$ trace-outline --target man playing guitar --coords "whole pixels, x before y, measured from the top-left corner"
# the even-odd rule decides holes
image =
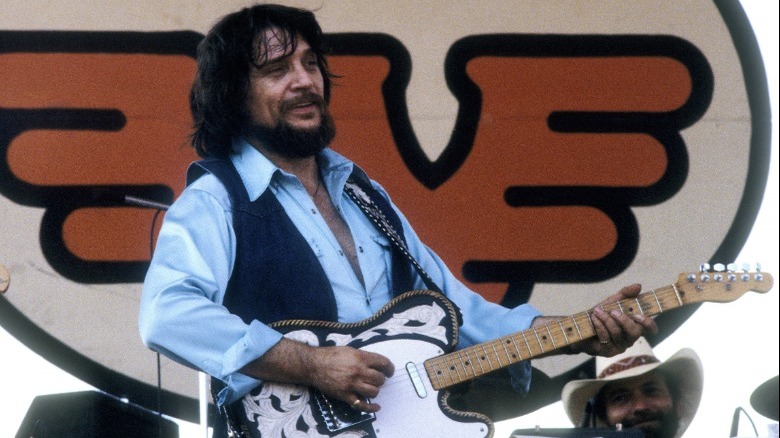
[[[380,428],[322,429],[320,422],[345,422],[334,403],[347,405],[357,417],[379,415],[387,403],[406,403],[381,397],[390,393],[390,378],[401,373],[412,377],[413,398],[422,399],[433,388],[412,360],[393,360],[387,356],[391,350],[402,354],[419,347],[417,335],[433,339],[431,355],[452,342],[454,352],[533,327],[545,327],[549,334],[494,347],[499,356],[478,354],[460,361],[464,372],[483,372],[485,368],[509,366],[512,386],[521,394],[530,386],[531,364],[508,349],[542,348],[557,338],[548,327],[560,318],[544,316],[527,303],[510,309],[488,301],[459,282],[433,251],[424,245],[381,186],[350,161],[328,147],[336,132],[328,106],[332,89],[321,28],[311,12],[277,5],[259,5],[224,16],[209,32],[199,47],[197,72],[190,99],[195,125],[191,144],[203,159],[189,167],[187,188],[167,212],[144,285],[139,323],[144,344],[179,362],[213,376],[220,386],[215,402],[221,407],[241,405],[245,415],[267,429],[250,431],[256,436],[287,435],[293,430],[343,436],[382,435]],[[642,313],[629,314],[617,308],[605,311],[607,305],[638,296],[639,284],[625,287],[589,311],[587,327],[569,327],[566,351],[608,356],[622,352],[641,336],[655,334],[657,325]],[[253,413],[265,400],[280,412],[280,405],[306,399],[306,406],[322,405],[312,422],[308,406],[282,429]],[[333,322],[333,332],[303,330],[305,324],[291,332],[269,324],[285,320]],[[394,334],[405,343],[372,349],[370,338]],[[420,291],[410,303],[389,311],[384,306],[407,291]],[[474,415],[478,435],[492,435],[492,425]],[[438,376],[446,381],[458,377],[455,366],[445,366]],[[439,403],[433,403],[448,418],[458,417]],[[225,425],[216,425],[215,436],[226,436]],[[314,389],[313,395],[296,392],[299,387]],[[461,416],[452,427],[470,422]]]

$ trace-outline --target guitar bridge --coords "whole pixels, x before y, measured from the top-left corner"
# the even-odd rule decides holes
[[[313,398],[317,409],[312,410],[321,418],[318,418],[320,424],[325,426],[327,432],[332,433],[339,432],[357,425],[373,421],[376,416],[372,413],[367,413],[354,409],[345,402],[329,399],[319,391],[312,390]],[[363,402],[370,403],[369,399],[365,398]]]

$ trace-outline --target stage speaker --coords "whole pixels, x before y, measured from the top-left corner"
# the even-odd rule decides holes
[[[140,406],[125,402],[107,394],[95,391],[78,392],[46,395],[39,396],[34,399],[17,433],[16,438],[57,438],[112,437],[175,438],[179,437],[178,424]]]

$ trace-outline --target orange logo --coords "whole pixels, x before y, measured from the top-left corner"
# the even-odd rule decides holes
[[[403,93],[411,66],[400,43],[387,36],[335,37],[332,68],[345,78],[337,81],[332,107],[340,130],[335,147],[354,159],[385,186],[418,230],[462,278],[493,301],[514,304],[527,301],[535,281],[599,281],[614,275],[631,263],[640,236],[630,207],[663,202],[678,190],[687,176],[687,152],[679,132],[702,116],[712,96],[712,72],[700,52],[684,41],[670,37],[624,36],[583,37],[502,35],[465,38],[451,48],[444,73],[460,105],[454,133],[440,158],[429,162],[417,141],[405,108]],[[141,281],[148,259],[153,212],[117,206],[107,194],[121,194],[169,202],[181,191],[183,168],[196,157],[187,146],[190,121],[186,97],[195,66],[192,55],[197,39],[193,34],[15,33],[21,43],[32,36],[41,52],[3,53],[4,76],[13,86],[3,87],[2,102],[7,174],[3,192],[18,203],[46,208],[40,239],[47,259],[64,276],[82,282]],[[169,53],[161,53],[160,41],[166,41]]]

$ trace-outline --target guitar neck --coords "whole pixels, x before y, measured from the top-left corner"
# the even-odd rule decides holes
[[[425,362],[426,371],[434,389],[440,390],[467,381],[513,364],[539,356],[595,336],[596,332],[592,322],[592,309],[570,316],[561,318],[545,325],[530,328],[526,330],[430,359]],[[732,302],[747,290],[765,292],[771,288],[773,281],[770,275],[759,272],[752,275],[731,272],[722,274],[681,274],[680,279],[675,285],[671,285],[640,294],[636,297],[603,306],[606,311],[618,310],[627,315],[639,314],[649,317],[689,304],[706,301]]]

